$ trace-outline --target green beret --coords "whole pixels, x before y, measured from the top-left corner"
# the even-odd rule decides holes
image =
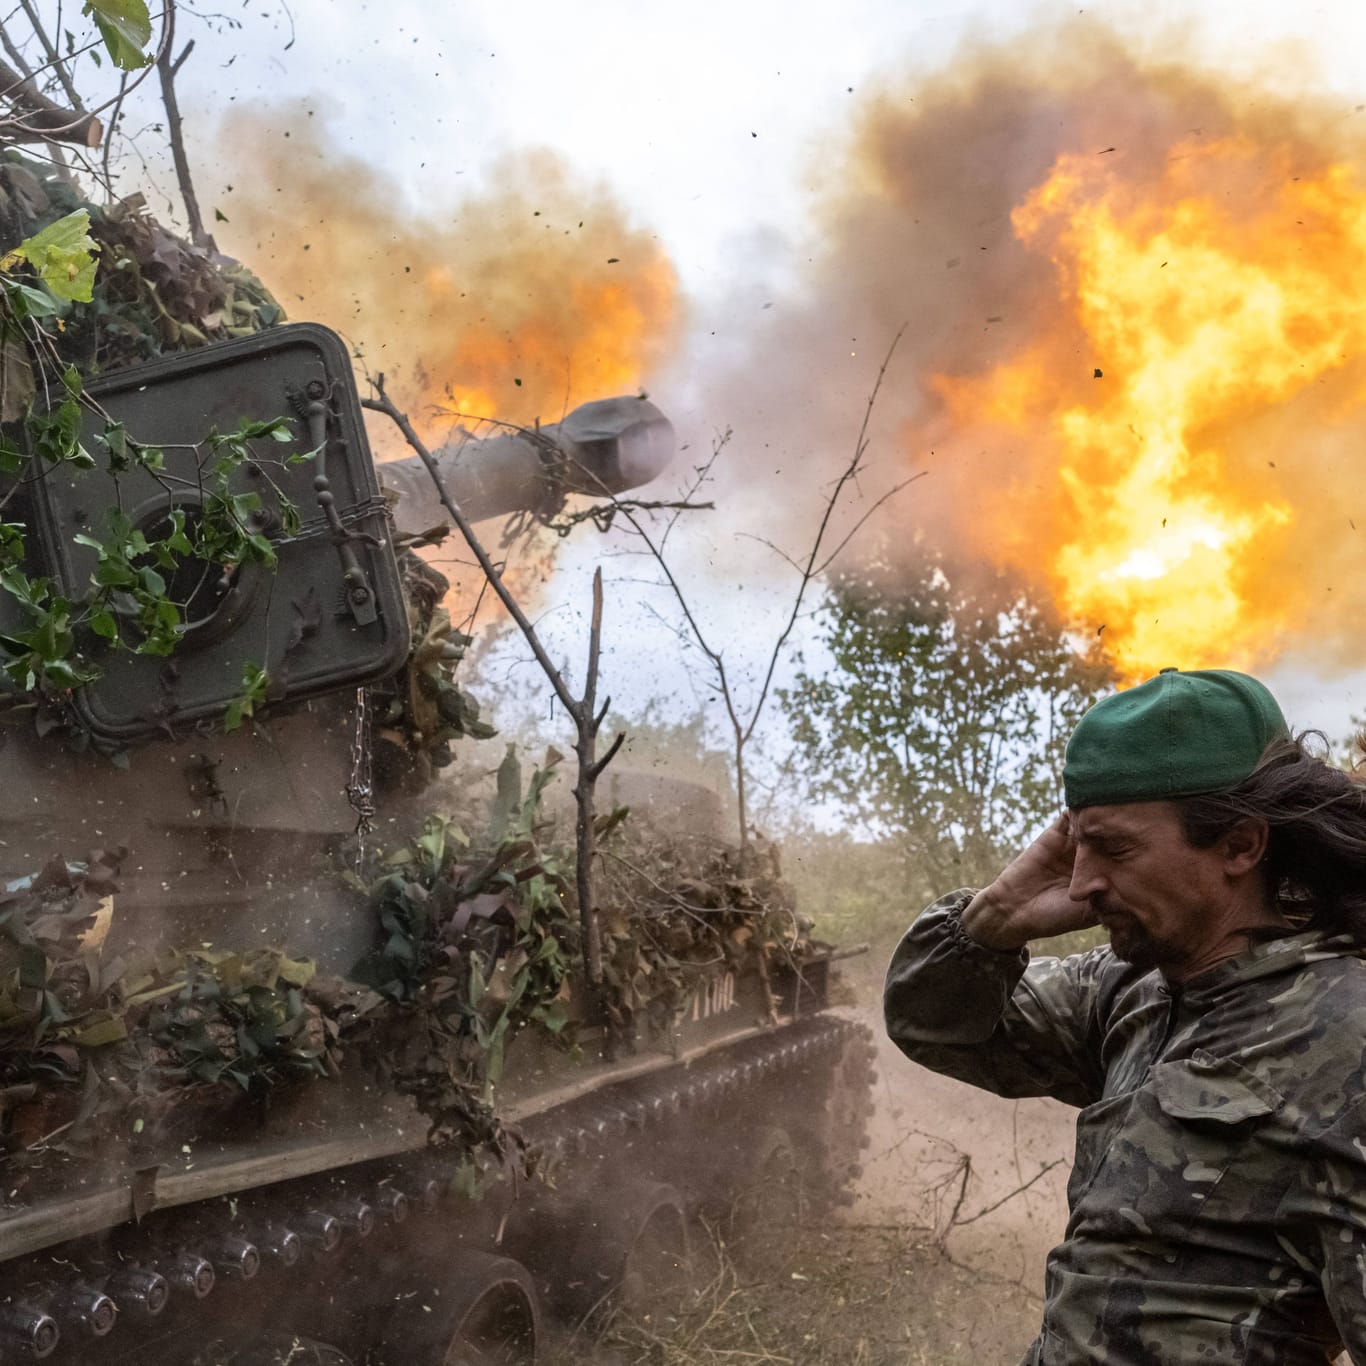
[[[1139,685],[1101,700],[1085,713],[1068,742],[1064,767],[1065,802],[1070,808],[1162,800],[1229,790],[1251,775],[1270,741],[1289,737],[1289,728],[1277,702],[1261,683],[1245,674],[1220,670],[1190,671],[1167,670]]]

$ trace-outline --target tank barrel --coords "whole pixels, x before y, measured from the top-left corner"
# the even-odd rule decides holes
[[[563,421],[531,431],[511,431],[482,440],[463,435],[434,452],[442,478],[453,498],[472,522],[530,509],[553,510],[565,492],[599,496],[621,493],[652,481],[670,464],[676,451],[673,427],[661,411],[647,399],[627,396],[593,401],[574,409]],[[416,456],[379,465],[380,482],[402,495],[394,516],[399,530],[415,534],[448,520],[426,468]]]

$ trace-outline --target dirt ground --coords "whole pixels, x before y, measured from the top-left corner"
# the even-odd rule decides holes
[[[1043,1259],[1063,1231],[1073,1118],[1068,1108],[1046,1101],[1004,1102],[911,1065],[882,1035],[876,996],[889,945],[878,947],[851,977],[864,1015],[879,1041],[876,1108],[852,1203],[831,1218],[768,1229],[745,1246],[729,1246],[719,1230],[700,1229],[695,1238],[694,1289],[680,1310],[620,1320],[595,1343],[580,1338],[559,1344],[551,1366],[766,1366],[1013,1366],[1033,1338],[1040,1318]]]

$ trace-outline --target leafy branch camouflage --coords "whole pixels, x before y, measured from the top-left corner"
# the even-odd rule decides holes
[[[286,320],[284,311],[259,279],[242,265],[193,246],[162,226],[147,212],[145,198],[138,193],[108,207],[83,199],[76,188],[39,164],[11,152],[0,155],[0,251],[7,253],[69,215],[83,213],[99,264],[86,299],[58,300],[52,314],[61,321],[54,343],[60,356],[87,378],[208,342],[249,335]],[[7,421],[16,413],[7,407]]]
[[[87,651],[98,642],[144,654],[169,655],[180,645],[195,588],[248,561],[273,567],[276,553],[264,529],[261,494],[235,492],[231,476],[249,459],[270,479],[271,461],[259,444],[294,439],[284,420],[241,424],[236,432],[210,432],[196,452],[198,516],[176,507],[162,449],[138,442],[121,424],[106,421],[88,442],[82,439],[87,410],[99,410],[84,391],[84,377],[218,336],[241,335],[280,320],[282,313],[241,269],[212,258],[161,229],[131,200],[109,212],[77,200],[73,188],[10,155],[0,168],[0,317],[0,420],[25,427],[22,444],[12,426],[0,436],[0,475],[11,477],[0,503],[18,510],[0,525],[0,589],[18,610],[18,621],[0,629],[0,666],[10,687],[3,708],[64,716],[63,697],[98,675]],[[114,478],[138,468],[167,489],[167,515],[157,527],[133,526],[119,505],[110,510],[107,527],[74,538],[99,557],[88,591],[77,601],[62,595],[50,580],[34,573],[27,543],[25,483],[60,464],[77,471],[103,466]],[[258,666],[244,674],[241,691],[224,723],[233,729],[264,700],[268,679]],[[284,533],[299,528],[299,512],[287,498],[278,498]]]
[[[489,739],[497,732],[482,716],[479,702],[457,682],[456,671],[472,639],[454,628],[443,602],[450,588],[446,578],[416,555],[417,547],[440,544],[451,528],[443,526],[420,535],[396,538],[412,643],[404,668],[392,679],[371,689],[376,709],[375,761],[378,778],[384,785],[418,793],[425,788],[434,771],[453,762],[452,743],[459,738]]]
[[[421,836],[383,861],[387,869],[368,890],[384,939],[353,969],[352,978],[371,987],[396,1007],[390,1036],[393,1079],[400,1089],[415,1095],[439,1125],[448,1109],[463,1107],[471,1094],[488,1103],[502,1074],[507,1045],[525,1028],[533,1024],[554,1036],[562,1034],[569,1020],[569,974],[577,949],[577,927],[572,908],[572,871],[565,857],[538,840],[541,797],[554,765],[534,772],[512,825],[488,847],[475,849],[464,831],[442,816],[428,816]]]
[[[669,835],[642,819],[623,820],[622,808],[605,819],[621,826],[615,838],[605,845],[601,913],[606,1004],[615,1027],[629,1038],[641,1033],[656,1038],[667,1035],[701,983],[721,971],[756,971],[767,985],[774,964],[798,964],[820,947],[810,936],[811,922],[797,914],[793,890],[782,876],[778,846],[755,834],[747,851],[709,841],[690,841]],[[777,1002],[770,989],[767,997],[770,1016],[776,1014]]]
[[[29,1090],[39,1087],[46,1103],[19,1115],[7,1134],[7,1146],[19,1157],[48,1134],[33,1131],[50,1120],[61,1150],[111,1131],[150,1143],[186,1101],[253,1091],[289,1078],[336,1073],[343,1022],[355,1005],[310,992],[316,974],[312,964],[266,948],[239,955],[203,949],[164,953],[140,965],[107,950],[122,850],[104,850],[77,864],[54,858],[35,876],[12,883],[0,897],[0,1084],[11,1099],[32,1099]]]

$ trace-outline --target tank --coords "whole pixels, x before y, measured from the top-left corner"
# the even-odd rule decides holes
[[[136,458],[116,470],[28,466],[11,486],[6,516],[30,527],[28,570],[70,595],[109,569],[89,530],[118,508],[133,532],[216,517],[214,440],[241,432],[244,456],[217,487],[270,555],[173,569],[188,605],[182,640],[169,655],[130,649],[152,631],[132,593],[111,598],[111,632],[84,641],[99,676],[35,711],[15,692],[0,762],[0,1097],[5,1153],[0,1203],[0,1361],[534,1363],[551,1321],[572,1322],[667,1286],[686,1262],[689,1219],[698,1209],[729,1210],[757,1182],[776,1189],[798,1171],[811,1198],[833,1202],[854,1173],[867,1111],[871,1050],[865,1030],[830,1006],[833,949],[810,939],[767,845],[746,859],[708,838],[677,844],[603,898],[609,983],[590,992],[576,964],[569,878],[540,800],[551,773],[509,756],[498,770],[487,835],[458,828],[441,807],[463,785],[432,786],[434,752],[488,729],[453,679],[461,644],[440,611],[441,583],[403,544],[437,520],[413,461],[373,466],[345,345],[321,326],[292,324],[109,374],[90,384],[85,439],[93,447],[118,428]],[[622,490],[657,473],[673,449],[667,419],[644,398],[589,403],[551,428],[449,447],[440,457],[456,495],[476,518],[538,508],[570,491]],[[404,780],[381,784],[371,764],[383,735]],[[13,639],[25,626],[11,602],[0,632]],[[402,492],[396,515],[381,484]]]

